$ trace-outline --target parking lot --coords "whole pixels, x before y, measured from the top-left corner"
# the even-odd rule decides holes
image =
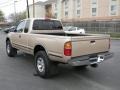
[[[97,68],[87,67],[89,68],[82,70],[84,69],[78,70],[76,71],[75,69],[68,65],[59,65],[59,75],[54,76],[53,78],[47,79],[43,79],[39,77],[34,75],[35,73],[34,67],[33,62],[34,64],[33,56],[25,54],[21,52],[19,52],[17,56],[13,58],[11,58],[6,55],[5,46],[5,40],[6,34],[0,31],[0,90],[120,90],[120,40],[112,40],[111,43],[111,52],[114,52],[114,57],[110,59],[105,61]]]

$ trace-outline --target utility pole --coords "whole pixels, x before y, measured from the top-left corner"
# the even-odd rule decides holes
[[[14,1],[14,10],[15,22],[17,21],[16,12],[16,8],[15,3],[18,1]]]
[[[33,19],[35,16],[35,1],[33,0]]]
[[[26,0],[27,6],[27,12],[28,18],[30,18],[29,9],[28,0]]]
[[[59,13],[57,16],[58,19],[61,19],[62,17],[62,6],[63,0],[59,0],[55,1],[57,2],[57,10],[58,8],[57,13]]]

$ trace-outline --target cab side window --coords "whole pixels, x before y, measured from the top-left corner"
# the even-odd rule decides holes
[[[26,23],[24,31],[24,33],[27,33],[29,29],[30,21],[31,20],[27,20]]]
[[[25,25],[25,21],[24,21],[20,22],[20,23],[17,27],[16,31],[19,32],[23,32]]]

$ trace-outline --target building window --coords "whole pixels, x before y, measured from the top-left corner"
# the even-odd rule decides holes
[[[92,16],[97,16],[97,10],[98,4],[98,0],[92,0],[91,4],[91,8]]]
[[[117,0],[109,0],[111,1],[110,4],[110,15],[117,15]]]
[[[65,5],[67,5],[69,0],[65,0]]]
[[[75,0],[75,8],[76,16],[80,16],[81,10],[81,0]]]
[[[80,7],[80,4],[81,0],[77,0],[76,4],[77,2],[77,7]]]
[[[68,11],[65,11],[65,16],[68,16]]]
[[[97,10],[96,8],[92,8],[92,16],[96,16]]]
[[[80,3],[80,0],[77,0],[77,3]]]
[[[68,7],[68,4],[69,0],[65,0],[64,4],[65,2],[65,9],[69,8]]]
[[[116,5],[112,5],[111,8],[111,15],[116,15],[116,9],[117,9]]]
[[[97,0],[92,0],[92,4],[97,4]]]
[[[80,10],[77,10],[77,16],[80,16]]]
[[[57,18],[57,13],[54,14],[55,18]]]
[[[57,4],[55,2],[55,10],[57,10]]]

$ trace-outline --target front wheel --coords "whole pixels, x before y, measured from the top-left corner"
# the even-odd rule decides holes
[[[10,57],[14,57],[17,53],[17,49],[13,48],[9,40],[7,41],[6,42],[6,51],[8,56]]]
[[[52,75],[55,70],[56,72],[56,67],[57,65],[48,59],[48,57],[45,51],[38,51],[35,55],[35,68],[37,72],[37,74],[43,78],[47,78],[51,76]]]

